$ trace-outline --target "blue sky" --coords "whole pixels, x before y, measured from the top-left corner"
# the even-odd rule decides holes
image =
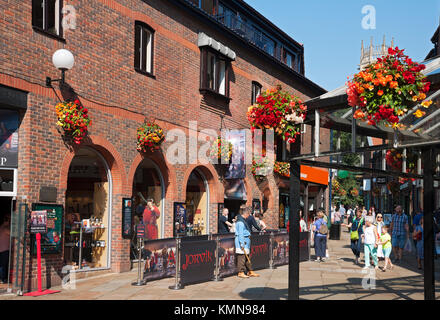
[[[305,69],[307,77],[329,91],[343,85],[348,77],[356,73],[360,58],[361,40],[365,41],[364,46],[369,44],[372,36],[374,45],[381,44],[385,34],[387,45],[394,37],[394,45],[404,49],[406,54],[416,61],[422,61],[433,47],[430,40],[439,24],[440,10],[440,0],[367,0],[271,0],[244,0],[298,42],[304,44],[305,52]],[[362,21],[365,16],[361,9],[366,5],[373,5],[376,11],[376,29],[365,30],[362,26]]]

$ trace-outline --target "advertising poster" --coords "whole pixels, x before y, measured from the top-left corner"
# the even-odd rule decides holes
[[[247,196],[245,187],[243,179],[234,179],[232,180],[226,180],[225,185],[225,199],[242,200],[247,200]]]
[[[225,137],[227,141],[231,142],[233,146],[232,159],[231,163],[226,170],[225,179],[244,179],[246,174],[245,157],[246,135],[246,130],[231,130],[226,132],[226,136]]]
[[[251,248],[250,257],[253,269],[261,269],[269,267],[270,253],[269,251],[270,247],[270,234],[265,234],[263,235],[251,235]]]
[[[183,242],[181,246],[181,259],[180,263],[181,269],[181,283],[184,285],[212,280],[214,276],[215,264],[216,242],[211,240],[209,241],[201,241]]]
[[[46,229],[45,233],[41,233],[42,237],[41,242],[41,250],[42,254],[50,254],[61,253],[62,249],[62,239],[63,215],[64,213],[62,205],[50,204],[33,204],[32,208],[34,212],[35,211],[46,211]],[[34,241],[33,246],[33,253],[36,254],[36,241]],[[31,230],[32,228],[32,215],[31,217]]]
[[[252,204],[252,214],[255,215],[256,213],[261,214],[261,203],[259,199],[253,199]]]
[[[186,222],[187,224],[186,210],[185,203],[175,202],[174,205],[174,237],[181,236],[185,236],[186,234]]]
[[[31,214],[30,232],[34,234],[39,233],[43,233],[44,235],[47,231],[47,210],[41,210],[37,211],[32,211]]]
[[[122,201],[122,237],[125,239],[131,239],[132,235],[132,229],[133,207],[133,203],[131,198],[123,198]]]
[[[4,109],[0,109],[0,166],[5,167],[14,167],[14,168],[18,166],[18,137],[19,115],[17,111]]]
[[[153,240],[149,240],[144,242],[144,247],[142,251],[142,256],[145,261],[144,266],[144,280],[153,280],[171,277],[175,275],[176,258],[176,239],[169,239]]]
[[[237,270],[235,258],[235,250],[234,237],[225,237],[219,240],[219,276],[224,277],[238,274],[237,273]]]

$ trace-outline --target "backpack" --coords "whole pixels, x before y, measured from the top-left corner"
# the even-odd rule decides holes
[[[326,235],[328,232],[328,227],[326,223],[325,222],[321,223],[321,224],[318,232],[323,235]]]

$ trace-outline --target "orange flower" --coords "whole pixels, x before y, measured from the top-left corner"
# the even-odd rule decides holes
[[[396,81],[391,81],[390,84],[389,83],[391,89],[393,89],[397,87],[398,87],[398,82]]]
[[[386,81],[389,82],[391,82],[393,79],[392,75],[387,75],[386,77]]]
[[[426,113],[427,112],[421,111],[419,108],[417,111],[413,113],[417,118],[419,118],[423,117]]]
[[[383,90],[380,90],[376,93],[380,96],[382,96],[384,94]]]
[[[365,118],[365,114],[364,113],[361,109],[357,109],[354,114],[353,117],[356,119],[361,119]]]

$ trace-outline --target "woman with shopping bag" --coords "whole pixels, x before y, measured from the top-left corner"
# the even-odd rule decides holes
[[[355,264],[359,264],[361,250],[361,246],[362,244],[360,239],[363,233],[363,227],[365,222],[363,217],[362,216],[362,210],[358,209],[356,211],[356,216],[348,225],[346,224],[342,224],[340,225],[348,227],[351,231],[350,230],[351,247],[352,251],[355,256]]]

